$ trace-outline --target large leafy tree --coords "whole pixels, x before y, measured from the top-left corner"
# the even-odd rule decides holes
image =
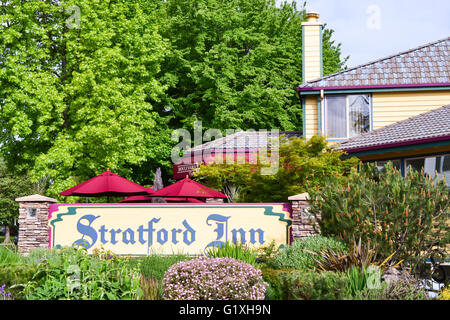
[[[276,128],[283,130],[301,130],[301,109],[295,88],[301,81],[301,23],[304,19],[304,10],[288,3],[277,8],[274,1],[264,0],[76,0],[0,0],[0,136],[1,152],[9,167],[30,172],[35,180],[45,178],[49,183],[48,195],[55,196],[58,192],[108,169],[144,185],[151,184],[154,170],[160,166],[168,173],[171,167],[170,159],[171,147],[176,143],[170,140],[171,131],[182,127],[191,129],[195,120],[203,120],[203,128],[239,128],[243,129]],[[340,48],[331,41],[332,30],[324,30],[324,70],[328,73],[341,69],[346,62],[340,55]]]
[[[204,128],[231,129],[259,129],[302,130],[301,106],[295,88],[302,83],[302,42],[301,23],[305,21],[304,8],[298,9],[295,3],[277,6],[273,0],[166,0],[167,22],[161,29],[162,34],[170,40],[171,52],[165,59],[161,72],[162,78],[169,87],[160,104],[156,104],[160,113],[170,116],[171,127],[176,128],[183,127],[192,129],[194,121],[201,120]],[[324,29],[323,48],[324,72],[328,74],[343,69],[346,60],[341,57],[340,46],[331,41],[333,30]]]
[[[147,1],[131,0],[124,1],[102,0],[28,1],[9,0],[1,2],[0,41],[0,139],[3,154],[9,165],[24,169],[30,169],[34,178],[49,177],[52,182],[48,194],[53,195],[108,168],[131,179],[134,168],[143,184],[150,184],[152,167],[163,164],[163,159],[169,159],[170,148],[160,147],[170,142],[169,132],[165,131],[164,121],[153,109],[152,104],[165,89],[155,76],[160,70],[160,63],[168,51],[167,44],[158,33],[159,20],[156,7]]]
[[[4,161],[0,158],[0,227],[2,226],[6,227],[5,238],[5,242],[9,242],[9,236],[10,226],[13,225],[14,221],[18,219],[19,211],[19,204],[15,202],[15,198],[29,195],[34,191],[39,189],[39,185],[31,183],[28,175],[24,174],[19,174],[15,172],[12,172],[6,168]]]

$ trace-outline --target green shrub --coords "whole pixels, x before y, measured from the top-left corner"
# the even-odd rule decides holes
[[[282,269],[262,268],[261,270],[263,279],[268,285],[266,288],[266,295],[265,300],[282,300],[283,298],[282,280],[281,279],[280,274],[288,272],[292,272],[296,269]]]
[[[148,279],[153,278],[158,280],[162,280],[166,271],[174,264],[178,262],[192,259],[193,258],[186,255],[179,254],[174,255],[164,256],[152,255],[139,259],[140,265],[140,270],[143,275]]]
[[[284,272],[280,274],[282,291],[284,300],[341,300],[351,298],[347,285],[348,277],[346,273],[302,271],[296,271],[294,272]]]
[[[382,173],[372,164],[362,165],[359,171],[352,171],[342,187],[342,177],[329,176],[323,188],[319,192],[313,188],[308,189],[311,199],[310,212],[318,219],[322,235],[338,237],[348,244],[355,239],[361,238],[364,243],[369,242],[376,247],[378,253],[385,258],[395,251],[397,260],[405,259],[413,269],[425,261],[433,250],[445,251],[445,247],[450,241],[449,233],[450,229],[449,218],[450,209],[449,192],[444,181],[437,181],[427,176],[423,172],[409,171],[404,178],[399,171],[392,167],[392,163],[388,163]]]
[[[53,250],[37,265],[37,274],[41,275],[39,278],[35,276],[29,281],[23,284],[23,294],[25,299],[32,300],[84,299],[101,300],[130,299],[136,299],[139,292],[139,285],[140,275],[137,268],[130,268],[127,259],[100,259],[94,256],[89,256],[85,249],[68,248]]]
[[[279,254],[274,257],[268,264],[270,266],[277,269],[293,269],[306,270],[311,269],[318,266],[317,265],[313,258],[318,258],[314,254],[308,251],[319,253],[321,250],[330,248],[334,250],[340,249],[345,250],[344,244],[335,239],[316,235],[318,236],[313,236],[300,240],[296,240],[289,246],[281,250]]]
[[[15,299],[22,299],[24,296],[22,290],[24,286],[21,284],[27,283],[33,280],[38,280],[45,275],[43,272],[39,272],[38,273],[39,269],[37,265],[26,265],[17,264],[15,265],[5,265],[0,267],[0,283],[6,285],[6,287]]]
[[[212,247],[208,248],[206,252],[206,256],[211,257],[217,258],[222,257],[227,257],[232,258],[243,261],[254,266],[258,265],[257,264],[257,254],[256,250],[253,250],[245,245],[241,243],[235,243],[225,242],[223,246]]]

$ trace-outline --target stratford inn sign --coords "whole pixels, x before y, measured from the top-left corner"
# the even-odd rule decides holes
[[[93,249],[102,247],[111,250],[120,255],[137,255],[182,253],[193,255],[202,255],[208,247],[219,246],[226,242],[241,243],[256,247],[274,242],[281,246],[288,244],[290,240],[290,228],[292,223],[287,205],[280,204],[203,204],[50,204],[48,212],[48,245],[52,248],[58,248],[68,246],[81,246],[86,248],[91,254]]]

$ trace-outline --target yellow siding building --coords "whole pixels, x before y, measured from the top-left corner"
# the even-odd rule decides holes
[[[308,139],[315,135],[323,135],[334,144],[341,144],[341,148],[351,156],[356,156],[365,161],[395,160],[397,164],[404,172],[408,166],[427,166],[427,171],[437,166],[442,163],[450,176],[450,123],[442,122],[435,130],[438,134],[433,132],[437,123],[424,123],[420,121],[433,121],[431,116],[421,117],[414,121],[414,130],[407,126],[397,124],[427,113],[450,104],[450,37],[443,39],[381,59],[330,75],[322,76],[322,27],[317,13],[310,13],[302,26],[303,36],[303,83],[297,89],[303,108],[303,136]],[[417,131],[418,135],[408,131],[406,135],[394,134],[398,141],[392,141],[386,133],[405,129]],[[394,129],[382,130],[392,125]],[[416,139],[408,139],[408,135]],[[435,166],[431,165],[435,161]]]

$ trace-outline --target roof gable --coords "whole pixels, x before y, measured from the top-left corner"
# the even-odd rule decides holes
[[[333,87],[388,86],[423,85],[436,84],[449,85],[450,81],[450,37],[421,46],[407,51],[345,70],[306,83],[298,87],[299,91]]]

